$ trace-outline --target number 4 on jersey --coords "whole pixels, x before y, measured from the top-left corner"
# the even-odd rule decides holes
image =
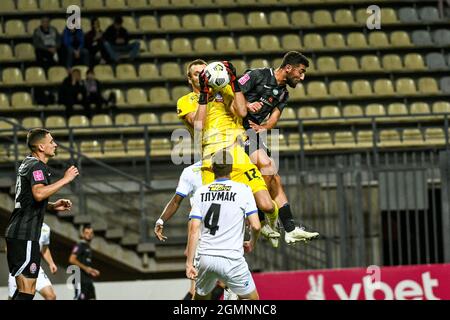
[[[215,235],[218,229],[219,229],[218,222],[220,214],[220,210],[221,206],[220,204],[212,203],[206,214],[205,219],[205,227],[209,229],[210,229],[210,233],[211,235]]]

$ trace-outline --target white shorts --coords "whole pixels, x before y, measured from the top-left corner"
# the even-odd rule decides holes
[[[219,256],[199,255],[195,262],[195,265],[198,271],[198,276],[196,282],[196,292],[200,295],[204,296],[210,293],[216,285],[217,280],[221,280],[228,286],[231,291],[240,296],[249,294],[254,291],[256,287],[244,256],[238,259],[230,259]]]
[[[50,280],[45,273],[42,267],[40,267],[40,268],[36,283],[36,291],[39,292],[44,288],[48,286],[52,286],[52,284]],[[15,278],[10,274],[9,273],[8,285],[9,293],[9,297],[13,296],[17,288]]]

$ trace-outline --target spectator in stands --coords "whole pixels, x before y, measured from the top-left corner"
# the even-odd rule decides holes
[[[85,36],[85,44],[86,48],[89,52],[89,57],[90,67],[93,67],[100,62],[101,64],[103,59],[105,62],[108,58],[104,45],[103,32],[100,27],[99,19],[95,17],[91,21],[91,29]]]
[[[95,113],[101,113],[104,107],[113,106],[111,105],[115,103],[114,95],[112,91],[107,100],[103,97],[102,92],[102,86],[99,80],[95,79],[95,74],[93,69],[89,69],[86,74],[86,78],[85,83],[84,81],[87,97],[87,103],[90,108],[93,103],[95,106]]]
[[[133,60],[135,59],[139,52],[140,47],[140,43],[136,41],[130,42],[129,37],[128,31],[122,26],[123,21],[121,17],[116,17],[113,24],[107,28],[104,34],[104,45],[107,52],[110,58],[114,63],[118,63],[121,53],[128,54],[130,59]]]
[[[89,65],[89,53],[84,46],[84,34],[82,29],[71,28],[70,29],[66,26],[63,33],[63,46],[65,54],[65,58],[66,66],[69,70],[74,64],[74,60],[78,61],[84,65]]]
[[[59,59],[58,52],[61,46],[61,39],[60,35],[56,29],[50,25],[48,17],[42,17],[41,22],[41,26],[35,29],[33,35],[33,44],[35,48],[36,58],[38,65],[46,69],[58,63]]]
[[[86,116],[91,117],[91,111],[89,106],[86,101],[86,91],[85,86],[81,79],[81,74],[80,70],[75,68],[69,74],[64,80],[60,88],[59,93],[59,99],[60,103],[66,107],[66,115],[68,119],[74,112],[73,107],[77,104],[83,106]]]

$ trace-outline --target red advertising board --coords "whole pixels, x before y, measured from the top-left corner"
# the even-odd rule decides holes
[[[425,265],[387,267],[371,266],[367,268],[333,269],[287,272],[278,272],[253,274],[261,300],[387,300],[409,300],[413,299],[422,300],[450,300],[450,264],[431,264]]]

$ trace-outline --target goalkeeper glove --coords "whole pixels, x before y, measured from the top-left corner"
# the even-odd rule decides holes
[[[230,79],[230,84],[232,88],[233,92],[241,92],[241,90],[238,82],[236,69],[230,61],[222,61],[222,62],[225,66],[228,72]]]

